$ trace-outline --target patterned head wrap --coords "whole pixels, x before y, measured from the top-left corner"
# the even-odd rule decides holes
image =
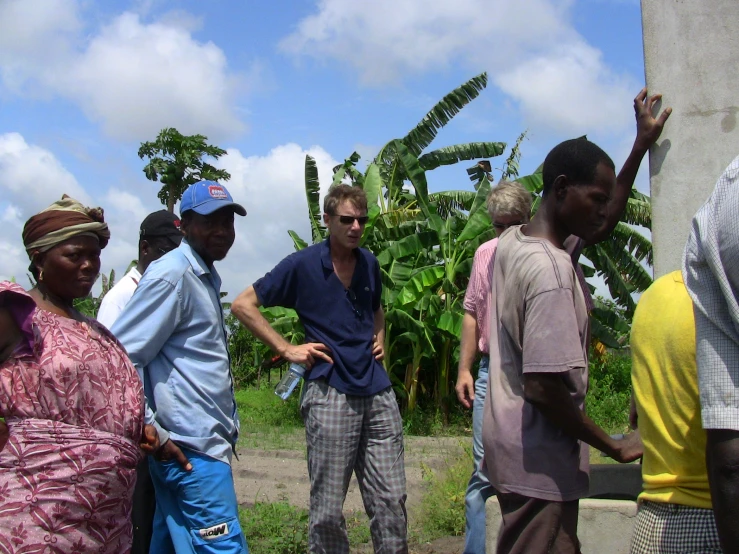
[[[102,208],[88,208],[65,194],[60,201],[54,203],[44,210],[33,216],[26,222],[22,235],[24,245],[29,256],[32,260],[35,253],[47,251],[57,245],[75,236],[84,235],[94,236],[98,239],[101,249],[106,246],[110,237],[110,233],[104,220]]]

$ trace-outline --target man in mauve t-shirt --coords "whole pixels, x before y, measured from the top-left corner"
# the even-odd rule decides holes
[[[589,485],[588,443],[622,463],[640,458],[643,449],[637,432],[615,441],[585,415],[583,406],[588,382],[587,352],[590,336],[587,305],[565,242],[572,234],[591,244],[604,240],[616,225],[627,202],[642,157],[659,136],[670,111],[668,107],[657,120],[651,114],[659,95],[648,97],[644,88],[634,100],[638,133],[631,153],[617,179],[614,164],[604,151],[584,138],[559,143],[546,157],[543,168],[543,193],[540,207],[530,224],[509,228],[499,239],[492,279],[489,386],[484,410],[483,437],[486,471],[498,494],[502,517],[498,543],[498,553],[579,553],[577,534],[578,500],[587,494]]]

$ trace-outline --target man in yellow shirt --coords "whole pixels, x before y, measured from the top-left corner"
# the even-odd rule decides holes
[[[642,473],[644,490],[639,497],[639,509],[631,549],[632,554],[682,554],[686,552],[722,553],[714,519],[705,459],[706,433],[702,426],[696,364],[695,322],[692,302],[678,270],[656,280],[642,296],[635,312],[631,331],[632,379],[638,426],[644,446]]]

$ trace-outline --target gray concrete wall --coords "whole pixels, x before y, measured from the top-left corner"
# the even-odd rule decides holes
[[[717,179],[739,151],[739,129],[736,124],[739,113],[739,0],[641,0],[647,87],[652,92],[662,92],[664,106],[672,106],[673,112],[659,141],[650,154],[650,182],[653,210],[653,241],[655,253],[655,277],[679,268],[692,217],[710,194]]]

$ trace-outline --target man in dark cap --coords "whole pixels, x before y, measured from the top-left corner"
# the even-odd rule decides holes
[[[159,210],[148,215],[141,224],[140,228],[138,250],[138,261],[118,283],[104,296],[97,315],[97,320],[107,327],[111,327],[133,295],[143,274],[150,263],[158,259],[168,252],[178,247],[183,236],[181,231],[179,218],[174,214],[166,210]]]

